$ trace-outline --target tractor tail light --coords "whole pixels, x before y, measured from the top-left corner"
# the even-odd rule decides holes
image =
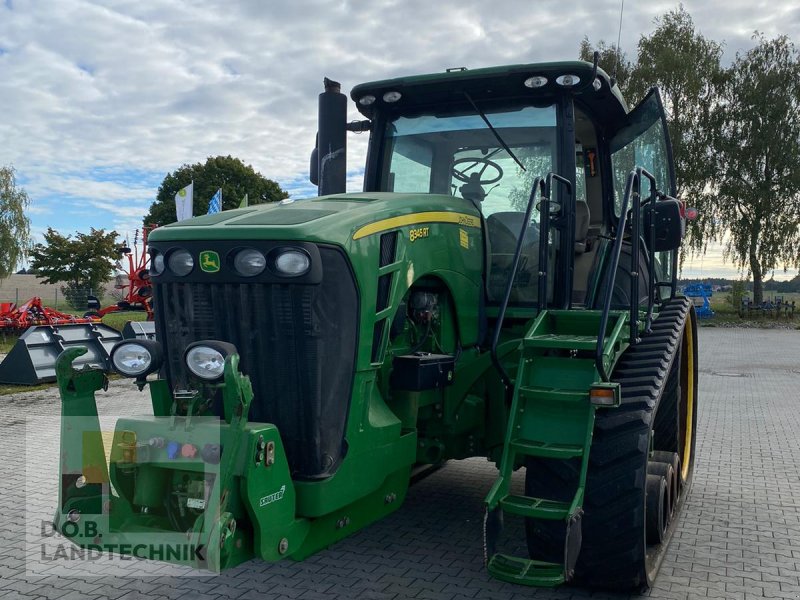
[[[590,403],[599,407],[615,407],[620,405],[620,389],[619,384],[609,383],[611,384],[595,384],[590,389]]]

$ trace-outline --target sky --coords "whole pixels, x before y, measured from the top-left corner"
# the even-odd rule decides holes
[[[50,227],[65,233],[105,227],[132,238],[165,175],[187,163],[203,162],[208,156],[231,155],[240,158],[297,198],[316,194],[306,177],[316,129],[317,98],[325,76],[342,82],[345,94],[359,82],[444,70],[450,67],[478,67],[576,58],[581,39],[617,41],[621,0],[495,0],[249,0],[151,0],[94,2],[85,0],[0,0],[0,165],[14,165],[18,182],[31,196],[30,216],[35,237]],[[684,1],[698,28],[706,37],[725,43],[725,62],[751,47],[755,29],[770,37],[785,34],[800,44],[800,4],[795,0]],[[623,50],[634,57],[639,36],[655,29],[654,18],[677,7],[676,2],[625,2],[620,39]],[[683,276],[738,276],[738,270],[722,262],[721,249],[713,246],[704,257],[686,260]],[[348,191],[360,191],[367,136],[348,138]],[[793,270],[774,273],[779,280],[795,276]],[[350,117],[360,118],[351,102]]]

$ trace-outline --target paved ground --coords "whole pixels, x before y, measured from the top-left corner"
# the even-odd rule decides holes
[[[55,497],[58,428],[56,395],[52,391],[0,398],[0,551],[0,598],[110,598],[123,600],[173,598],[253,599],[258,598],[420,598],[425,599],[626,598],[579,589],[537,590],[512,586],[489,579],[482,565],[481,501],[493,479],[493,468],[481,459],[452,464],[412,488],[405,506],[393,516],[301,563],[249,563],[217,577],[188,577],[178,569],[159,563],[80,564],[53,567],[47,576],[30,575],[33,566],[42,566],[41,556],[24,545],[26,522],[52,513]],[[705,329],[700,331],[701,359],[699,434],[694,486],[651,598],[800,598],[800,462],[800,332],[775,330]],[[116,382],[113,389],[98,402],[102,413],[135,414],[148,405],[145,394],[119,394],[123,382]],[[25,446],[26,418],[30,424],[27,452]]]

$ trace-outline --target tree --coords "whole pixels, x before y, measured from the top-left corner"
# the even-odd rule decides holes
[[[696,30],[692,18],[683,6],[679,7],[655,19],[656,29],[648,35],[642,35],[638,43],[636,62],[627,64],[622,53],[619,61],[630,73],[621,70],[626,79],[619,84],[631,108],[643,98],[651,87],[658,86],[665,108],[674,161],[678,197],[698,209],[698,219],[688,222],[686,246],[692,253],[705,251],[708,242],[719,234],[713,214],[713,183],[715,179],[718,151],[716,147],[718,120],[713,117],[720,100],[720,91],[725,79],[725,70],[721,67],[722,45],[712,40],[708,40]],[[601,41],[598,45],[601,66],[615,63],[618,49]],[[591,46],[585,38],[579,50],[581,57],[586,58],[591,55]]]
[[[237,158],[219,156],[208,158],[205,163],[185,164],[174,172],[166,175],[158,190],[157,197],[144,219],[145,224],[165,225],[177,221],[174,194],[194,181],[193,212],[195,216],[207,214],[209,202],[218,189],[222,188],[223,210],[237,208],[246,194],[250,205],[277,201],[288,197],[288,193],[282,190],[278,184],[260,174]]]
[[[765,273],[775,269],[779,264],[800,266],[800,169],[797,164],[800,153],[800,55],[786,35],[770,40],[757,33],[758,45],[744,54],[738,54],[727,75],[716,117],[719,125],[717,172],[714,201],[706,207],[713,221],[716,235],[725,240],[726,254],[741,268],[747,268],[752,276],[754,303],[761,303],[763,299],[763,281]]]
[[[714,228],[711,213],[712,198],[709,185],[713,179],[716,151],[714,145],[716,121],[712,117],[717,105],[725,71],[721,66],[722,46],[697,32],[690,14],[681,6],[654,20],[658,27],[648,36],[641,36],[638,45],[637,61],[631,75],[631,91],[634,97],[641,98],[651,86],[658,86],[664,103],[674,158],[678,197],[699,209],[699,219],[689,223],[688,244],[695,251],[702,251]]]
[[[24,189],[16,186],[15,172],[14,167],[0,167],[0,279],[4,279],[14,272],[19,261],[26,256],[30,243],[30,222],[24,211],[29,204],[29,198]]]
[[[77,310],[85,309],[87,297],[90,290],[97,296],[101,298],[103,286],[113,274],[117,259],[116,231],[105,233],[104,229],[96,230],[92,228],[88,234],[77,232],[75,238],[69,235],[65,236],[49,227],[44,236],[45,244],[36,244],[30,252],[31,266],[47,284],[66,283],[61,288],[64,296],[73,308]]]

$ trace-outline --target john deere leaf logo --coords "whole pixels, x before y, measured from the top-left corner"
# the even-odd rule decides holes
[[[214,251],[202,251],[199,256],[200,260],[200,267],[203,272],[214,273],[220,271],[220,259],[218,253]]]
[[[186,189],[184,188],[180,190],[179,189],[178,195],[182,197],[185,197],[187,194]]]

